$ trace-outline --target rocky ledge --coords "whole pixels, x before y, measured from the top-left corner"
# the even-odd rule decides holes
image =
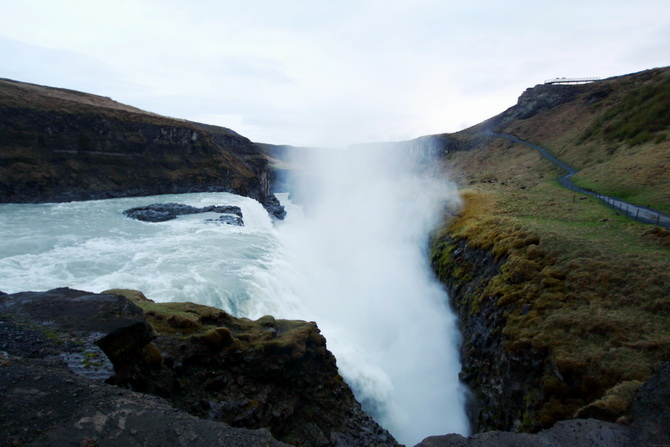
[[[162,222],[175,219],[181,215],[185,215],[206,213],[210,212],[222,214],[218,219],[208,219],[207,221],[217,222],[231,225],[244,226],[242,210],[237,206],[210,206],[198,208],[189,205],[174,203],[157,203],[146,206],[128,209],[123,212],[125,216],[142,221],[151,222]]]
[[[111,290],[98,294],[64,288],[43,292],[24,292],[0,297],[0,446],[162,446],[166,445],[213,446],[396,446],[394,438],[366,415],[337,371],[336,363],[315,323],[281,320],[266,316],[255,321],[235,318],[220,310],[190,303],[155,303],[134,290]],[[623,425],[588,418],[564,421],[536,434],[490,431],[467,438],[456,434],[432,436],[419,443],[420,447],[638,447],[670,444],[670,363],[664,363],[642,387],[633,401],[630,418]]]
[[[315,323],[281,320],[266,316],[256,321],[235,318],[220,310],[190,303],[155,303],[136,291],[113,290],[98,294],[64,288],[41,293],[27,292],[0,296],[0,441],[0,445],[33,446],[153,446],[176,445],[203,446],[278,446],[288,444],[300,446],[395,446],[395,440],[363,411],[337,370],[335,361]]]

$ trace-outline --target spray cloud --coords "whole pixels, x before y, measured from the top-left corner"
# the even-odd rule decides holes
[[[365,145],[342,151],[325,151],[299,162],[307,166],[295,192],[304,208],[290,208],[286,222],[279,227],[279,236],[299,274],[292,277],[285,303],[301,303],[290,311],[303,313],[289,316],[316,320],[338,360],[339,369],[367,411],[402,443],[413,445],[427,436],[454,432],[467,434],[468,426],[464,411],[464,390],[459,383],[458,333],[446,293],[431,272],[426,251],[430,231],[439,223],[445,206],[456,208],[460,201],[455,187],[443,177],[433,174],[428,160],[400,145],[371,146]]]

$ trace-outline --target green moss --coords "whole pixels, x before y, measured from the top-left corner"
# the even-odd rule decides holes
[[[143,310],[149,322],[157,333],[188,335],[208,330],[216,327],[218,323],[226,320],[230,316],[222,310],[207,306],[187,302],[181,303],[170,302],[164,303],[157,303],[147,298],[140,291],[125,289],[111,289],[101,293],[119,295],[127,298]]]
[[[599,203],[585,201],[575,204],[585,208],[568,221],[560,208],[547,212],[547,208],[532,209],[550,193],[562,193],[556,187],[549,185],[527,192],[523,218],[506,214],[504,218],[492,216],[491,211],[520,210],[508,196],[496,196],[489,190],[480,194],[471,190],[466,193],[466,205],[460,217],[441,229],[442,245],[433,247],[432,256],[440,277],[463,279],[467,266],[458,266],[453,254],[456,245],[444,242],[447,236],[467,241],[469,247],[487,247],[502,263],[500,273],[492,277],[484,287],[466,298],[475,313],[480,304],[491,299],[505,311],[506,321],[502,329],[505,349],[513,355],[545,354],[547,366],[541,383],[527,385],[539,388],[523,413],[518,416],[527,430],[539,426],[547,427],[560,420],[572,417],[577,410],[601,398],[606,391],[622,383],[645,380],[659,361],[670,360],[670,330],[667,325],[670,314],[670,273],[669,250],[660,243],[667,235],[662,231],[621,220],[607,227],[591,224],[593,213],[601,212]],[[572,207],[572,197],[566,196],[565,204]]]
[[[163,357],[161,351],[153,342],[146,345],[143,349],[143,356],[148,365],[153,368],[158,370],[162,367],[163,361]]]
[[[97,368],[101,367],[104,363],[106,358],[101,355],[101,353],[95,352],[86,352],[83,357],[81,361],[81,365],[86,369],[93,368]]]
[[[666,77],[659,82],[645,85],[626,94],[618,104],[601,114],[583,133],[580,141],[584,142],[596,135],[601,135],[603,139],[609,142],[615,141],[624,142],[631,146],[635,146],[652,140],[662,142],[665,138],[665,129],[670,126],[670,78]]]
[[[179,334],[189,341],[224,354],[232,354],[237,352],[252,351],[257,354],[285,356],[289,361],[305,357],[309,347],[323,347],[321,354],[325,354],[325,340],[320,334],[315,324],[297,320],[277,320],[271,316],[264,316],[255,321],[245,318],[236,318],[218,309],[192,303],[156,303],[148,299],[139,291],[123,289],[114,289],[103,292],[127,297],[143,309],[148,321],[159,334]],[[155,350],[144,354],[155,364],[161,361],[160,353]]]
[[[627,415],[634,397],[644,382],[636,380],[622,382],[607,390],[601,398],[580,409],[576,412],[575,417],[584,418],[596,418],[613,422]]]
[[[233,347],[239,347],[239,340],[233,337],[229,329],[224,327],[217,327],[192,336],[205,344],[214,348],[219,348],[233,345]]]

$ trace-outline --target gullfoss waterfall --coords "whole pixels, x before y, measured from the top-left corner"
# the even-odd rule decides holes
[[[54,204],[0,205],[0,291],[9,292],[67,287],[99,292],[112,288],[136,288],[155,301],[191,301],[224,309],[232,314],[255,319],[270,313],[278,318],[315,320],[326,337],[341,372],[367,410],[401,442],[411,446],[427,436],[455,432],[467,434],[468,426],[464,411],[464,391],[458,381],[458,334],[445,292],[432,276],[425,251],[430,230],[437,224],[445,205],[455,206],[458,200],[450,184],[412,168],[408,159],[391,159],[373,151],[331,153],[326,161],[310,167],[310,179],[296,196],[302,198],[301,206],[293,205],[284,193],[281,198],[288,208],[287,220],[273,224],[261,205],[250,199],[226,193],[187,194]],[[199,207],[214,205],[237,205],[243,210],[244,227],[208,222],[209,214],[190,215],[159,223],[142,222],[122,216],[123,209],[171,201]]]

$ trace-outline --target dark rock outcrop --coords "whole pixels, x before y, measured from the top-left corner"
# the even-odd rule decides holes
[[[149,321],[159,334],[152,344],[154,355],[140,357],[134,364],[132,375],[117,382],[135,389],[163,396],[179,408],[198,416],[224,422],[234,426],[250,428],[268,428],[276,438],[289,444],[311,446],[352,445],[388,446],[395,445],[395,440],[364,413],[349,388],[338,373],[334,356],[326,349],[325,342],[315,323],[281,320],[266,316],[256,321],[235,318],[218,309],[190,304],[157,305],[136,291],[114,290],[107,292],[126,296],[145,309]],[[160,360],[155,358],[159,352]]]
[[[55,289],[44,293],[28,292],[0,296],[0,386],[2,390],[0,444],[57,445],[95,441],[95,445],[173,445],[176,440],[193,445],[281,445],[276,439],[298,446],[396,446],[396,440],[366,415],[337,371],[335,360],[314,322],[276,320],[268,315],[256,321],[235,318],[220,310],[190,303],[153,303],[137,291],[117,290],[96,294],[68,289]]]
[[[223,214],[217,221],[223,223],[240,226],[244,226],[242,212],[240,208],[236,206],[210,206],[199,208],[187,205],[175,203],[158,203],[142,207],[132,208],[124,211],[123,214],[128,217],[147,222],[162,222],[174,219],[181,215],[197,214],[211,212]]]
[[[72,373],[63,362],[56,358],[38,359],[28,358],[0,352],[0,415],[0,446],[37,446],[41,447],[82,446],[115,447],[161,447],[171,445],[188,445],[194,447],[245,447],[249,446],[268,447],[279,447],[287,445],[275,440],[267,430],[250,430],[201,419],[175,409],[165,399],[112,386]]]
[[[638,439],[641,446],[654,446],[670,445],[670,362],[665,362],[658,367],[656,374],[643,385],[632,403],[632,425],[639,430]]]
[[[164,117],[121,104],[107,98],[66,90],[45,87],[0,79],[0,202],[43,202],[81,200],[189,192],[226,191],[250,197],[273,207],[271,211],[278,218],[276,199],[271,192],[267,157],[248,139],[228,129]]]
[[[551,84],[539,84],[534,87],[526,89],[518,99],[517,104],[508,109],[504,112],[496,117],[496,120],[501,123],[527,119],[540,113],[576,99],[579,95],[592,88],[591,84],[576,84],[571,85]]]
[[[238,226],[244,226],[244,223],[242,217],[232,214],[225,214],[215,219],[206,219],[205,222],[220,224]]]

